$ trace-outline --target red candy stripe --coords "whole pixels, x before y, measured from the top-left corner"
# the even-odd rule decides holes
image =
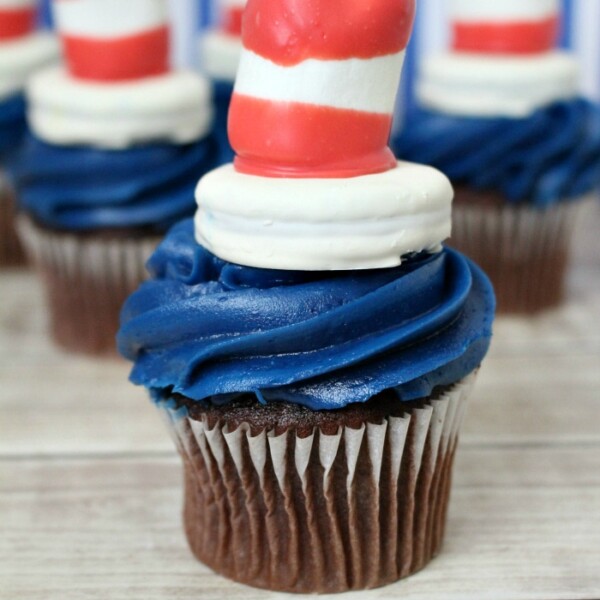
[[[556,47],[559,31],[559,17],[553,16],[543,21],[533,22],[491,23],[462,23],[458,22],[454,24],[454,39],[453,46],[456,51],[496,54],[533,54],[547,52]]]
[[[0,40],[10,40],[25,36],[35,30],[37,14],[36,8],[14,9],[4,9],[0,8]]]
[[[168,59],[169,53],[169,33],[167,25],[151,31],[122,38],[106,39],[86,38],[66,35],[62,36],[66,59],[71,73],[77,78],[99,81],[120,81],[160,75],[167,73],[169,69]]]
[[[242,30],[242,19],[244,8],[231,8],[226,11],[224,16],[223,29],[226,33],[239,37],[241,36]]]
[[[232,99],[229,116],[230,124],[235,122],[235,127],[229,127],[230,142],[236,151],[235,169],[244,173],[269,177],[315,177],[338,178],[382,172],[395,167],[396,161],[392,153],[381,141],[388,139],[392,120],[391,115],[379,114],[292,102],[280,102],[255,98],[235,93]]]
[[[280,65],[289,66],[297,64],[309,58],[327,60],[355,58],[371,58],[399,52],[407,46],[415,14],[415,0],[369,0],[365,1],[347,0],[249,0],[244,17],[244,47]]]

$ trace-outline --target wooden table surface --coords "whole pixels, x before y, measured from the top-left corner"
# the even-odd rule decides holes
[[[103,362],[65,355],[53,348],[46,336],[46,323],[38,282],[27,272],[0,273],[0,599],[5,600],[132,600],[238,598],[247,600],[289,597],[284,594],[271,594],[231,583],[195,561],[188,552],[180,524],[181,468],[169,437],[143,390],[127,384],[128,365],[117,361]],[[498,320],[493,346],[480,377],[461,438],[444,551],[425,571],[392,586],[352,596],[359,598],[395,598],[433,600],[593,600],[600,598],[600,242],[600,207],[593,207],[577,240],[577,252],[569,284],[569,303],[563,308],[534,319],[507,318]]]

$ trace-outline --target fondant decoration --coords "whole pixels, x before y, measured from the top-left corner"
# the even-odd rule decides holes
[[[0,0],[0,43],[7,40],[14,40],[31,34],[35,30],[37,15],[37,0]]]
[[[200,57],[204,72],[212,78],[220,82],[228,82],[233,83],[237,72],[242,48],[241,36],[242,24],[242,17],[247,0],[220,0],[221,17],[220,25],[216,28],[203,33],[200,39]]]
[[[439,252],[451,229],[452,186],[444,175],[428,167],[397,162],[387,145],[396,91],[414,16],[415,0],[374,0],[368,3],[343,0],[249,0],[244,17],[242,58],[229,115],[230,138],[237,155],[234,162],[208,174],[200,182],[195,195],[199,206],[195,221],[196,240],[223,260],[254,267],[291,270],[351,270],[393,267],[401,264],[404,256],[422,251]]]
[[[224,31],[232,35],[240,37],[242,32],[242,16],[247,0],[221,0],[222,6],[222,26]]]
[[[458,51],[501,54],[531,54],[547,52],[554,48],[558,40],[560,7],[559,0],[451,0],[451,7],[453,31],[453,48]]]
[[[229,116],[229,137],[237,156],[235,162],[237,171],[266,176],[291,177],[347,177],[381,172],[395,167],[396,162],[387,145],[395,99],[406,46],[411,32],[415,8],[414,0],[376,0],[366,3],[348,2],[344,0],[306,0],[301,3],[291,0],[249,0],[244,19],[243,50]]]
[[[491,116],[526,117],[545,105],[574,98],[578,91],[578,69],[576,61],[567,53],[556,50],[560,20],[559,0],[451,0],[451,13],[453,40],[451,52],[425,58],[422,63],[421,73],[417,86],[417,96],[424,107],[446,113],[462,116],[486,117]]]
[[[212,126],[211,85],[196,73],[169,70],[168,0],[53,0],[53,8],[66,56],[67,68],[48,69],[32,78],[28,87],[30,125],[35,135],[45,142],[58,145],[80,145],[103,149],[122,150],[132,146],[163,142],[179,144],[191,143],[207,136]]]
[[[133,80],[167,73],[169,69],[169,37],[167,0],[55,0],[53,6],[57,29],[60,33],[69,70],[73,76],[81,79],[106,82]]]
[[[39,32],[35,30],[37,21],[37,0],[0,0],[0,101],[6,100],[12,108],[10,114],[15,118],[15,106],[22,106],[22,99],[16,97],[21,94],[26,81],[34,71],[55,60],[58,56],[58,46],[54,37],[46,32]],[[21,124],[20,129],[24,128],[24,111],[19,110],[18,120]]]
[[[192,72],[172,72],[164,76],[116,83],[84,82],[72,77],[62,69],[49,69],[35,76],[31,81],[28,89],[30,102],[29,115],[30,125],[37,136],[49,143],[64,145],[90,145],[101,148],[122,149],[152,141],[163,141],[180,144],[193,142],[208,135],[212,126],[211,88],[209,82]]]
[[[348,178],[313,178],[309,179],[260,177],[236,172],[229,164],[205,176],[199,184],[196,196],[201,208],[196,215],[196,235],[199,242],[223,259],[235,263],[268,268],[306,270],[347,270],[392,267],[400,264],[402,255],[425,250],[435,252],[441,250],[441,242],[451,234],[451,205],[454,191],[444,174],[429,167],[407,163],[396,164],[396,168],[380,173]]]

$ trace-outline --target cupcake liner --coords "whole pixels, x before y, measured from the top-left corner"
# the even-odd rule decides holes
[[[267,589],[301,593],[330,592],[372,588],[387,584],[420,570],[441,550],[450,490],[452,466],[460,425],[476,374],[472,374],[437,398],[407,409],[403,417],[388,417],[379,423],[365,422],[358,429],[342,426],[332,435],[316,427],[308,437],[301,437],[294,431],[254,430],[246,423],[230,431],[227,423],[193,419],[167,401],[159,404],[184,463],[185,479],[184,523],[188,542],[196,557],[219,573],[243,583]]]
[[[29,257],[42,277],[50,311],[51,334],[57,344],[67,350],[96,355],[116,355],[115,338],[119,325],[119,314],[124,301],[147,277],[145,263],[161,239],[155,236],[138,237],[81,235],[46,230],[36,225],[26,215],[18,218],[18,230]]]
[[[0,173],[0,268],[5,267],[13,267],[24,266],[26,263],[26,256],[18,237],[15,224],[16,216],[16,203],[13,191],[6,178]]]
[[[570,259],[573,234],[582,209],[589,203],[584,199],[558,203],[546,209],[537,209],[533,207],[471,202],[461,202],[459,197],[453,211],[453,230],[450,245],[471,258],[485,271],[492,281],[496,292],[498,311],[506,313],[533,313],[560,305],[565,297],[565,277]],[[469,192],[469,198],[474,197],[475,192]]]

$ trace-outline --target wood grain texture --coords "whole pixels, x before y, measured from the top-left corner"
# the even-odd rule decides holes
[[[181,528],[181,468],[171,442],[146,395],[126,382],[128,365],[118,361],[101,362],[66,355],[54,349],[45,335],[46,324],[40,288],[31,273],[0,273],[0,599],[47,600],[272,599],[291,597],[249,589],[217,576],[191,558]],[[578,239],[568,306],[533,319],[508,318],[498,322],[492,350],[480,376],[463,432],[456,468],[445,550],[427,569],[407,580],[382,589],[348,595],[360,599],[479,600],[592,600],[600,597],[600,242],[600,208],[596,205],[585,222]]]

